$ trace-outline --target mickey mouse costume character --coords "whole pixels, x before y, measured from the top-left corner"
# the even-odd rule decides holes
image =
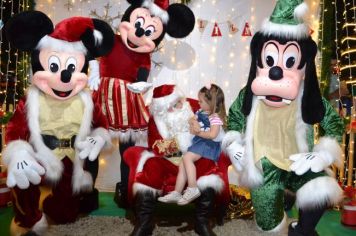
[[[125,12],[119,25],[119,34],[115,36],[115,41],[114,46],[110,53],[100,59],[100,79],[94,79],[90,81],[91,87],[96,90],[100,82],[99,90],[93,93],[95,102],[101,105],[103,111],[106,115],[112,135],[119,137],[119,150],[121,157],[127,148],[134,145],[136,141],[146,139],[149,114],[145,105],[141,94],[147,91],[151,87],[151,83],[146,82],[148,78],[151,66],[151,53],[156,49],[167,32],[169,36],[176,38],[182,38],[186,36],[193,30],[195,22],[194,14],[188,7],[182,4],[169,4],[169,0],[129,0],[130,6]],[[121,183],[117,183],[115,199],[119,206],[123,207],[127,206],[127,195],[128,167],[122,160],[120,165],[121,177]]]
[[[33,75],[26,96],[19,102],[15,112],[7,126],[6,139],[7,145],[3,152],[3,161],[8,169],[7,185],[12,188],[14,202],[13,206],[15,215],[11,225],[12,234],[18,235],[27,231],[31,231],[37,234],[42,234],[47,228],[47,217],[56,223],[66,223],[75,221],[79,213],[88,212],[98,207],[98,193],[93,185],[93,181],[96,177],[98,165],[97,157],[101,149],[111,143],[107,122],[99,107],[94,105],[90,93],[85,90],[88,78],[87,74],[89,59],[103,55],[109,51],[113,44],[112,30],[105,22],[95,19],[80,17],[68,18],[58,23],[55,28],[49,18],[41,12],[35,11],[28,11],[16,15],[6,23],[6,32],[7,38],[12,45],[21,50],[30,51]],[[39,208],[40,192],[40,186],[46,186],[50,188],[50,193],[43,201],[43,211]]]
[[[288,236],[311,235],[317,235],[315,228],[325,209],[339,202],[342,198],[343,193],[335,178],[328,175],[328,167],[333,164],[338,166],[342,165],[340,143],[343,132],[343,122],[331,105],[320,95],[314,59],[318,48],[309,35],[309,28],[302,20],[308,6],[301,0],[279,0],[270,18],[265,21],[260,32],[256,33],[251,42],[251,66],[247,84],[229,110],[228,127],[231,131],[226,134],[223,144],[235,168],[239,173],[238,177],[240,184],[251,188],[251,194],[257,225],[264,231],[279,231],[286,227],[286,216],[283,208],[284,188],[296,193],[296,204],[299,211],[298,221],[290,224],[288,231]],[[324,134],[315,145],[314,142],[313,124],[319,124]]]

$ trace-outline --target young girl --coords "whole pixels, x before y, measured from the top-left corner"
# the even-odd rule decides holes
[[[176,203],[179,205],[184,205],[189,203],[200,196],[200,192],[197,187],[196,176],[196,171],[194,163],[201,158],[206,158],[217,162],[221,152],[221,143],[224,133],[224,123],[226,119],[226,113],[224,103],[224,95],[222,89],[214,84],[203,87],[198,94],[200,109],[195,116],[190,122],[190,132],[196,136],[193,138],[192,145],[188,148],[188,152],[183,155],[183,160],[179,166],[179,171],[176,182],[175,190],[164,196],[158,198],[159,201],[164,202]],[[188,181],[188,186],[183,195],[181,194],[186,184]]]

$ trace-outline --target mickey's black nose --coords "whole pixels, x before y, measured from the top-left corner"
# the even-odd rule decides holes
[[[70,82],[72,73],[70,71],[66,70],[62,70],[61,73],[61,80],[63,83],[67,83]]]
[[[143,36],[145,32],[143,28],[140,27],[136,29],[135,34],[138,38],[139,37]]]
[[[283,71],[279,66],[276,66],[272,67],[269,71],[269,78],[272,80],[279,80],[283,78]]]

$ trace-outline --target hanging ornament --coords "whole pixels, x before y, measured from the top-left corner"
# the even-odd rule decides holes
[[[63,5],[68,9],[66,10],[71,11],[72,10],[74,5],[72,1],[73,0],[68,0],[66,1],[68,2]]]
[[[211,36],[214,37],[221,37],[222,35],[219,27],[217,23],[215,22],[212,34]]]
[[[315,31],[311,28],[309,30],[309,35],[312,35]]]
[[[107,23],[111,25],[112,28],[116,30],[117,24],[115,27],[114,22],[116,20],[118,20],[122,18],[123,14],[122,15],[119,11],[116,16],[111,16],[109,13],[109,12],[112,8],[112,4],[111,6],[109,2],[105,5],[104,6],[104,13],[103,15],[99,15],[96,10],[96,9],[90,11],[89,15],[96,18],[106,21]]]
[[[0,207],[7,206],[9,206],[11,203],[11,193],[10,189],[6,186],[6,174],[4,166],[0,165]]]
[[[203,33],[205,29],[208,22],[207,20],[198,19],[197,21],[198,23],[198,28],[201,33]]]
[[[332,71],[333,74],[338,75],[340,74],[340,68],[337,64],[333,66]]]
[[[230,34],[234,34],[238,32],[238,28],[237,28],[236,24],[232,23],[234,22],[228,21],[229,32]]]
[[[247,23],[249,22],[246,22],[242,33],[242,36],[252,36],[249,24]]]

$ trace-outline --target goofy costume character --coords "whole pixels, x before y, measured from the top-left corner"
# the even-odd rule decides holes
[[[284,190],[288,189],[296,194],[296,203],[299,210],[299,220],[290,224],[288,235],[292,236],[303,235],[308,236],[317,234],[315,228],[325,209],[339,202],[342,198],[343,193],[335,178],[328,175],[328,167],[333,164],[338,166],[342,165],[340,143],[343,132],[343,122],[331,105],[322,97],[319,90],[314,60],[318,48],[309,35],[309,27],[301,21],[307,9],[306,4],[301,0],[279,0],[271,17],[265,21],[261,31],[256,33],[251,42],[251,66],[247,84],[229,110],[228,127],[230,131],[226,135],[223,141],[223,147],[228,154],[233,165],[238,172],[238,184],[250,187],[253,206],[255,208],[257,225],[264,231],[279,231],[286,227],[286,216],[284,212]],[[313,124],[319,124],[324,134],[314,145]]]

